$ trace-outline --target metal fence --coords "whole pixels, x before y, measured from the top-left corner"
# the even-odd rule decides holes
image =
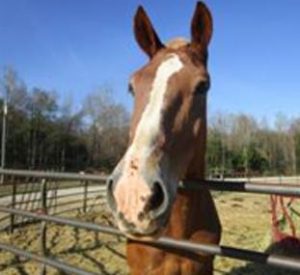
[[[22,257],[34,260],[42,264],[42,274],[46,272],[45,266],[48,265],[68,273],[75,274],[94,274],[62,262],[49,256],[46,247],[46,227],[48,222],[72,226],[73,227],[122,236],[121,232],[113,227],[103,226],[49,214],[48,203],[48,198],[47,181],[56,181],[60,180],[88,182],[102,186],[106,178],[95,175],[87,175],[68,173],[57,173],[15,170],[0,170],[0,174],[6,178],[11,177],[39,179],[40,195],[40,208],[32,212],[27,209],[16,208],[16,204],[12,202],[9,206],[0,206],[0,211],[8,214],[11,220],[18,216],[26,217],[31,220],[36,220],[41,222],[40,229],[40,246],[42,255],[36,255],[29,252],[6,244],[0,243],[0,249],[10,252]],[[172,238],[163,237],[153,242],[147,242],[147,244],[162,248],[173,248],[180,249],[187,252],[205,253],[263,264],[300,271],[300,263],[299,259],[247,250],[224,246],[194,243],[189,241],[170,239]],[[240,182],[227,182],[210,180],[199,182],[186,182],[180,184],[180,188],[188,188],[192,189],[207,188],[212,190],[242,192],[246,192],[262,194],[275,194],[289,196],[300,196],[300,186],[290,185]],[[88,198],[88,188],[83,189],[82,197]],[[82,186],[88,186],[87,183]],[[16,185],[12,190],[16,189]]]
[[[1,170],[0,174],[4,175],[5,181],[0,192],[0,204],[16,209],[24,210],[32,212],[47,212],[47,214],[56,215],[62,214],[76,210],[85,213],[88,209],[97,206],[95,199],[105,195],[105,182],[106,178],[92,175],[86,175],[66,173],[35,172],[15,170]],[[17,227],[33,221],[32,219],[22,216],[9,214],[5,215],[0,215],[0,229],[8,229],[12,232]]]

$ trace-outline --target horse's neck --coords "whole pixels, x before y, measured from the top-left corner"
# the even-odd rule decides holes
[[[196,231],[203,230],[208,228],[207,222],[215,215],[212,202],[211,196],[208,190],[194,191],[196,190],[179,190],[174,204],[172,210],[171,217],[169,225],[168,235],[175,238],[190,238]],[[209,214],[213,212],[213,215]]]

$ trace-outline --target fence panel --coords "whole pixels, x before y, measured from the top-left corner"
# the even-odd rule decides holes
[[[82,193],[77,192],[77,195],[82,195],[83,199],[82,210],[87,211],[87,202],[90,183],[100,183],[105,181],[105,177],[93,175],[87,175],[67,173],[61,173],[39,172],[16,170],[0,170],[0,175],[8,176],[29,177],[42,180],[41,187],[42,211],[38,212],[32,212],[27,209],[16,208],[17,188],[12,187],[12,199],[10,207],[6,206],[0,206],[0,211],[11,215],[11,227],[13,231],[15,220],[15,216],[22,216],[31,219],[41,221],[41,246],[42,256],[38,256],[28,252],[4,244],[0,244],[0,249],[6,250],[21,256],[33,259],[43,264],[42,272],[46,271],[44,265],[48,265],[73,274],[93,274],[65,264],[57,260],[47,258],[46,237],[46,223],[51,222],[94,231],[122,236],[121,232],[113,227],[97,225],[92,223],[82,222],[77,220],[65,218],[48,214],[47,202],[48,198],[47,185],[47,180],[67,180],[82,181],[84,184]],[[177,240],[165,237],[163,237],[155,241],[146,243],[156,247],[180,249],[191,252],[200,252],[253,262],[300,271],[300,263],[299,259],[247,250],[224,246],[194,243],[189,241]],[[242,192],[247,192],[261,194],[272,194],[294,196],[300,196],[300,187],[293,185],[272,184],[240,182],[228,182],[209,180],[211,181],[189,182],[180,183],[180,188],[198,189],[204,188],[208,188],[212,190]],[[34,202],[36,199],[29,198]],[[63,195],[63,196],[70,195],[73,193]],[[60,197],[58,193],[56,199]],[[95,189],[91,192],[97,192]]]

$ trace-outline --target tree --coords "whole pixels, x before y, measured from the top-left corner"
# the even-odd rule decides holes
[[[113,100],[112,91],[106,88],[102,88],[95,91],[88,96],[85,102],[84,108],[84,112],[86,115],[86,120],[88,125],[87,136],[87,144],[89,155],[89,166],[102,167],[109,170],[113,168],[121,157],[126,149],[128,137],[128,125],[129,117],[128,113],[124,107]]]
[[[3,88],[3,98],[5,97],[7,101],[8,107],[6,134],[6,166],[23,167],[22,163],[23,164],[26,159],[26,149],[28,145],[26,137],[26,133],[28,125],[26,118],[27,115],[26,110],[26,105],[28,101],[28,94],[26,86],[23,81],[21,81],[16,72],[11,67],[7,67],[4,71],[3,80],[2,78]]]
[[[56,113],[58,109],[55,94],[52,92],[44,90],[40,88],[33,88],[28,106],[29,119],[30,127],[30,143],[28,155],[29,159],[29,165],[32,170],[37,168],[41,169],[45,168],[47,162],[48,156],[48,150],[51,143],[49,139],[52,123],[56,118]]]

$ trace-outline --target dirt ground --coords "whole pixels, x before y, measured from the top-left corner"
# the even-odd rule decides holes
[[[99,274],[128,274],[126,263],[124,244],[124,239],[108,235],[60,225],[49,224],[47,230],[47,246],[50,254],[59,259],[68,263]],[[270,227],[271,219],[269,201],[269,196],[261,195],[230,193],[216,193],[215,198],[216,204],[221,218],[223,229],[222,245],[231,246],[248,249],[262,251],[267,250],[271,240]],[[272,275],[287,274],[300,274],[277,269],[272,269],[261,266],[227,258],[216,257],[215,266],[215,274],[230,274],[234,275],[243,274]],[[30,225],[19,229],[12,234],[0,233],[0,242],[5,243],[9,243],[38,254],[40,250],[39,239],[39,225]],[[12,255],[11,253],[0,251],[0,274],[8,275],[11,274],[39,274],[41,266],[40,264]],[[111,224],[111,218],[104,205],[96,207],[86,214],[75,212],[68,216],[75,217],[87,221],[102,224]],[[48,274],[64,274],[52,268],[47,267]]]

